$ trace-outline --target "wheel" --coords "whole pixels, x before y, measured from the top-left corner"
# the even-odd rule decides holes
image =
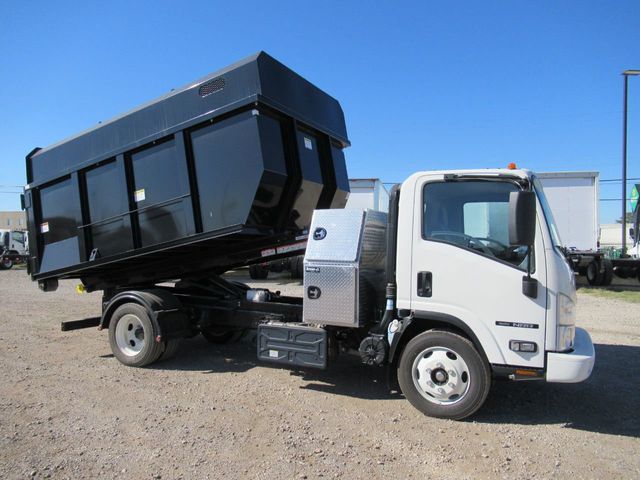
[[[148,365],[159,359],[165,349],[165,344],[155,341],[156,334],[152,322],[146,309],[137,304],[127,303],[117,308],[110,321],[109,328],[109,340],[112,352],[117,359],[125,365],[139,367]]]
[[[299,257],[295,256],[297,257],[291,257],[289,263],[289,269],[291,274],[291,278],[294,279],[300,278],[298,276],[298,269]]]
[[[303,279],[303,273],[304,267],[303,263],[304,257],[302,256],[291,257],[290,264],[291,278],[296,279]]]
[[[602,274],[602,278],[601,285],[606,286],[611,285],[614,274],[612,261],[608,259],[603,259],[603,265],[604,271]]]
[[[177,351],[180,345],[180,339],[174,339],[168,340],[163,342],[163,350],[158,360],[165,360],[169,359],[173,357]]]
[[[255,264],[249,267],[250,278],[256,280],[260,280],[267,279],[269,271],[268,265]]]
[[[469,340],[459,335],[444,331],[427,331],[413,338],[406,346],[400,359],[398,370],[398,379],[402,392],[412,405],[426,415],[435,417],[459,420],[470,416],[482,406],[489,392],[491,380],[490,368]]]
[[[0,264],[0,268],[5,269],[7,270],[12,268],[14,264],[13,260],[7,257],[5,257]]]
[[[245,330],[233,330],[218,328],[211,328],[206,330],[202,330],[201,332],[204,338],[211,343],[216,344],[223,344],[234,343],[239,340]]]
[[[304,256],[298,256],[297,259],[298,259],[297,266],[297,278],[301,279],[301,281],[304,277]]]
[[[589,284],[593,286],[597,286],[602,284],[603,277],[603,273],[600,272],[599,263],[597,260],[593,260],[588,264],[587,269],[587,280]]]

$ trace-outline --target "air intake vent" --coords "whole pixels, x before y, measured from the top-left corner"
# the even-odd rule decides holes
[[[219,77],[202,84],[199,88],[199,96],[204,97],[221,90],[225,87],[225,81],[223,77]]]

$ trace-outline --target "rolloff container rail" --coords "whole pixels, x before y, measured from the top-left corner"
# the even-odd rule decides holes
[[[265,53],[261,52],[123,115],[46,149],[34,149],[27,157],[27,180],[25,198],[31,246],[27,269],[44,290],[56,288],[58,278],[80,278],[88,290],[105,289],[222,272],[243,264],[300,253],[314,209],[344,207],[349,189],[343,150],[349,144],[342,109],[337,101]]]

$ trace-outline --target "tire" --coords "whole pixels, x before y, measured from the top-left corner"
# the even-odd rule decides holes
[[[3,258],[1,263],[0,264],[0,268],[4,270],[8,270],[12,268],[14,264],[13,260],[9,259],[11,258],[5,257],[7,258]]]
[[[398,368],[398,379],[402,392],[412,405],[426,415],[439,418],[461,420],[475,413],[484,403],[490,389],[491,381],[491,373],[488,365],[469,340],[459,335],[445,331],[427,331],[411,339],[402,352]]]
[[[602,278],[601,285],[606,286],[611,285],[614,274],[612,261],[608,259],[603,259],[603,265],[604,271],[602,274]]]
[[[147,310],[138,304],[128,303],[117,308],[111,318],[109,326],[109,342],[114,356],[122,363],[127,366],[140,367],[146,366],[158,360],[165,350],[165,345],[161,342],[155,342],[156,332]]]
[[[163,342],[163,350],[158,359],[158,361],[163,361],[172,358],[176,353],[181,343],[181,339],[174,339],[168,340]]]
[[[263,280],[268,278],[269,269],[267,264],[265,266],[258,264],[254,264],[249,267],[250,278],[256,280]]]
[[[225,344],[234,343],[239,340],[245,330],[229,330],[214,328],[210,329],[201,331],[202,335],[205,339],[211,343],[216,344]]]
[[[296,256],[291,259],[290,264],[291,278],[296,279],[303,279],[304,266],[303,264],[304,258],[303,256]]]
[[[586,275],[588,283],[593,286],[598,286],[602,284],[603,274],[600,270],[599,262],[597,260],[593,260],[588,264],[587,269],[587,275]]]
[[[298,259],[297,268],[297,278],[301,279],[302,281],[304,278],[304,256],[298,256],[297,259]]]

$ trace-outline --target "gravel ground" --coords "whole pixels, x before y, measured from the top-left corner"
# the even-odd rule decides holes
[[[254,348],[248,341],[229,346],[211,346],[201,337],[184,341],[176,358],[145,369],[127,368],[112,358],[106,333],[93,329],[62,333],[58,322],[99,314],[100,293],[76,295],[73,282],[62,282],[56,293],[41,293],[23,270],[0,271],[0,366],[3,381],[0,393],[0,478],[266,478],[417,478],[640,478],[640,323],[636,305],[579,294],[578,323],[589,330],[596,344],[597,360],[593,375],[586,383],[571,385],[497,382],[483,408],[470,421],[456,422],[423,417],[401,397],[387,394],[383,370],[362,368],[355,359],[342,358],[327,371],[299,372],[256,363]],[[299,285],[283,277],[266,282],[272,290],[300,291]]]

